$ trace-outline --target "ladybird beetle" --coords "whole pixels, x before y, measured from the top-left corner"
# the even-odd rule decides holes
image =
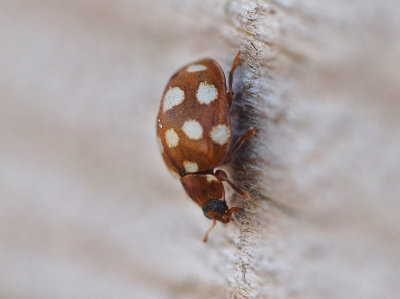
[[[234,95],[232,88],[233,74],[239,62],[240,51],[235,58],[229,74],[229,84],[227,89],[225,76],[223,70],[215,60],[207,58],[188,64],[177,71],[170,79],[163,93],[157,118],[157,134],[162,156],[168,169],[180,177],[180,181],[190,198],[201,207],[205,216],[213,221],[211,228],[207,231],[203,240],[207,241],[209,232],[216,226],[216,220],[226,224],[233,219],[232,212],[240,212],[242,208],[236,207],[228,208],[225,199],[225,193],[222,181],[226,182],[238,193],[247,200],[248,194],[240,189],[231,182],[224,171],[220,170],[214,171],[214,168],[229,162],[234,151],[249,137],[255,133],[255,129],[251,128],[237,141],[231,151],[231,128],[229,111]]]

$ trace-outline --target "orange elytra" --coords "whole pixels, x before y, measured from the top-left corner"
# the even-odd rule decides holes
[[[213,221],[212,227],[208,230],[203,240],[207,241],[209,232],[213,229],[217,221],[227,223],[233,219],[233,212],[240,212],[242,208],[236,207],[227,208],[223,181],[227,182],[234,190],[247,199],[249,195],[240,189],[231,182],[224,171],[220,170],[214,171],[214,168],[229,162],[233,153],[246,139],[255,133],[255,129],[251,128],[240,138],[236,142],[230,151],[230,147],[232,138],[229,111],[234,95],[232,88],[233,74],[239,63],[240,51],[235,58],[229,74],[229,84],[227,89],[225,76],[223,70],[215,60],[207,58],[188,64],[177,71],[170,79],[163,93],[157,118],[157,134],[161,149],[161,154],[168,169],[179,176],[182,184],[187,193],[202,209],[205,216]]]

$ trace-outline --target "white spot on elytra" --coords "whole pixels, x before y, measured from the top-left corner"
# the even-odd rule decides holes
[[[160,152],[163,153],[164,153],[164,150],[161,139],[159,138],[161,137],[157,137],[159,148]]]
[[[207,174],[206,177],[208,183],[214,182],[214,181],[218,182],[218,179],[213,175],[211,175]]]
[[[218,91],[216,87],[212,84],[208,84],[204,82],[201,82],[199,85],[198,90],[196,96],[198,101],[202,104],[208,104],[215,100],[218,96]]]
[[[210,133],[210,136],[212,140],[216,143],[220,145],[223,145],[229,140],[230,136],[230,132],[229,128],[225,125],[221,124],[223,125],[218,125],[214,127],[213,128]]]
[[[207,67],[201,64],[194,64],[190,65],[187,69],[187,72],[194,72],[203,71],[207,69]]]
[[[159,128],[163,128],[163,124],[162,126],[161,121],[160,119],[157,120]]]
[[[171,128],[166,131],[165,135],[167,146],[170,148],[176,147],[178,145],[179,141],[179,137],[177,133]]]
[[[199,122],[195,120],[188,120],[186,121],[185,121],[182,127],[183,132],[191,139],[196,140],[202,138],[203,133],[203,129]]]
[[[164,97],[163,110],[163,112],[165,112],[180,104],[184,101],[185,97],[184,92],[181,88],[177,87],[172,87],[174,88],[170,88],[166,93]]]
[[[198,171],[198,164],[195,162],[188,161],[184,161],[183,164],[184,167],[186,172],[189,173],[194,173]]]

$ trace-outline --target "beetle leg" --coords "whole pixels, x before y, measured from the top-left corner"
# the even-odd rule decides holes
[[[231,151],[228,153],[224,160],[222,164],[229,163],[234,153],[242,144],[246,139],[250,137],[256,133],[256,129],[255,128],[251,128],[247,130],[247,132],[238,139],[235,144]]]
[[[227,175],[224,171],[220,170],[218,170],[215,172],[215,176],[221,181],[226,181],[232,188],[235,191],[245,199],[249,199],[249,197],[248,193],[242,190],[234,184],[228,179]],[[235,210],[231,210],[234,212],[235,212]],[[233,209],[235,208],[230,208]]]
[[[205,244],[208,240],[208,236],[209,234],[216,225],[216,220],[213,220],[213,222],[212,226],[208,230],[205,235],[203,239],[203,241]]]
[[[234,93],[232,88],[233,82],[233,75],[235,71],[235,70],[239,63],[239,58],[241,53],[239,50],[235,57],[232,67],[229,73],[228,89],[227,93],[229,106],[230,107],[232,103],[234,97]]]
[[[232,215],[235,211],[235,213],[240,213],[243,209],[239,207],[231,207],[233,208],[229,208],[228,211],[228,212],[230,216],[231,221],[235,221]]]

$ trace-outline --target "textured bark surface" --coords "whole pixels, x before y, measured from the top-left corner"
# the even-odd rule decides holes
[[[0,298],[396,298],[400,292],[400,198],[400,83],[399,2],[390,0],[336,1],[327,4],[322,1],[169,0],[147,1],[35,1],[0,1]],[[242,62],[235,76],[236,99],[231,110],[235,136],[239,136],[250,126],[257,126],[258,134],[240,150],[226,170],[236,182],[251,193],[252,199],[245,203],[228,190],[231,204],[244,204],[245,210],[236,223],[217,226],[206,245],[200,240],[210,223],[184,193],[178,181],[168,174],[159,154],[155,134],[155,119],[162,90],[172,73],[184,64],[205,56],[214,57],[227,71],[238,49],[243,51]]]

